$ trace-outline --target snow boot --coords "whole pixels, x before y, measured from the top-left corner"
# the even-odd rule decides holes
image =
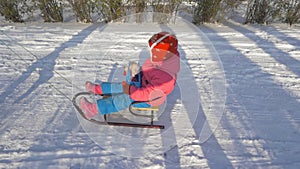
[[[85,117],[90,120],[91,119],[98,114],[97,104],[93,103],[91,103],[84,97],[83,97],[79,99],[81,100],[80,101],[79,105]]]
[[[89,81],[87,81],[85,85],[86,90],[89,92],[96,94],[103,94],[102,89],[100,84],[95,84]]]

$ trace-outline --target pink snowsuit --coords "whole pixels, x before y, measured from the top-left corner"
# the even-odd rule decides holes
[[[118,112],[127,108],[134,102],[138,101],[147,102],[140,106],[144,107],[152,106],[156,106],[160,105],[164,103],[168,94],[172,92],[176,83],[177,74],[180,69],[180,58],[178,50],[178,42],[176,36],[171,34],[167,32],[161,32],[153,35],[148,41],[151,52],[151,57],[144,62],[141,72],[132,79],[130,80],[137,82],[141,82],[141,85],[130,85],[126,82],[118,83],[101,83],[102,93],[117,93],[117,95],[113,95],[107,98],[97,100],[98,110],[100,114],[108,114]]]
[[[180,69],[180,57],[177,51],[173,56],[163,61],[159,62],[152,62],[150,58],[146,60],[142,66],[142,70],[143,74],[142,79],[142,86],[139,88],[134,85],[130,86],[130,98],[137,101],[148,101],[147,103],[153,106],[157,106],[162,104],[165,100],[167,95],[172,92],[176,83],[177,74]]]

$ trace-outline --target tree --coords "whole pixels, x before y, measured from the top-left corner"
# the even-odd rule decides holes
[[[41,10],[42,16],[45,22],[63,22],[63,5],[62,7],[63,2],[60,0],[35,0],[36,3],[40,10]]]
[[[224,19],[225,16],[231,11],[235,8],[237,7],[237,5],[241,2],[238,0],[192,0],[195,4],[193,16],[193,22],[197,24],[205,22],[219,22]]]
[[[246,19],[245,24],[250,23],[257,23],[262,24],[272,22],[275,17],[280,13],[280,0],[249,0],[247,9],[246,14]]]
[[[14,22],[24,22],[23,18],[22,18],[24,14],[29,13],[31,9],[28,4],[27,5],[28,0],[0,0],[0,14],[5,17],[6,20]]]
[[[93,22],[92,18],[92,14],[96,8],[96,1],[94,0],[67,0],[70,4],[71,5],[74,12],[76,16],[76,18],[78,22],[89,23]]]
[[[177,11],[179,5],[181,4],[183,0],[152,0],[151,3],[152,9],[153,7],[153,12],[157,12],[162,13],[171,14],[176,11]]]
[[[287,11],[285,13],[285,22],[289,23],[290,26],[300,21],[300,1],[298,0],[292,0],[288,1],[284,1],[283,10]]]
[[[103,18],[104,19],[108,22],[122,17],[123,16],[125,16],[125,6],[122,0],[113,0],[115,1],[109,0],[97,0],[97,9]]]
[[[139,23],[143,22],[143,11],[144,13],[147,7],[147,4],[148,0],[127,0],[127,2],[123,1],[124,3],[125,10],[130,13],[130,12],[134,12],[136,17],[136,19],[135,17],[137,23]]]
[[[184,1],[182,0],[152,0],[150,4],[154,13],[153,17],[153,21],[156,22],[162,23],[166,23],[170,22],[170,17],[172,16],[176,16],[176,13],[177,15],[179,5]]]

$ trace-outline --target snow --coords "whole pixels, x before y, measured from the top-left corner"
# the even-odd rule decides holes
[[[298,26],[290,27],[280,24],[267,26],[259,25],[244,25],[231,21],[220,25],[206,24],[197,27],[180,19],[176,24],[163,25],[152,23],[137,24],[131,23],[88,24],[68,23],[43,24],[39,23],[13,24],[2,24],[0,38],[1,58],[0,65],[0,168],[175,168],[299,168],[300,138],[300,57],[300,30]],[[175,33],[179,40],[182,57],[181,68],[176,89],[168,99],[158,123],[166,125],[167,129],[161,131],[153,129],[136,129],[93,125],[80,117],[72,105],[70,100],[77,92],[84,91],[85,80],[96,81],[117,81],[121,79],[122,68],[130,61],[138,61],[142,63],[149,55],[147,48],[147,40],[152,34],[162,30],[167,30]],[[125,111],[114,118],[129,115]]]

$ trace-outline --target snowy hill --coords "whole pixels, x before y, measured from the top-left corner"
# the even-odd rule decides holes
[[[0,168],[173,168],[299,168],[300,138],[300,32],[299,27],[290,28],[284,25],[266,26],[250,25],[246,26],[231,22],[220,25],[204,25],[196,27],[182,20],[174,24],[161,25],[152,23],[138,24],[129,23],[91,24],[62,23],[58,24],[6,24],[1,26],[0,43],[1,52],[0,71],[0,115],[1,119],[0,138]],[[176,90],[170,95],[163,114],[157,121],[167,126],[166,130],[139,129],[103,126],[97,126],[83,120],[74,109],[70,100],[76,92],[84,91],[84,81],[119,81],[122,68],[130,60],[136,60],[141,63],[149,55],[147,51],[147,40],[152,34],[162,30],[167,30],[176,34],[179,40],[182,59],[181,68]]]

